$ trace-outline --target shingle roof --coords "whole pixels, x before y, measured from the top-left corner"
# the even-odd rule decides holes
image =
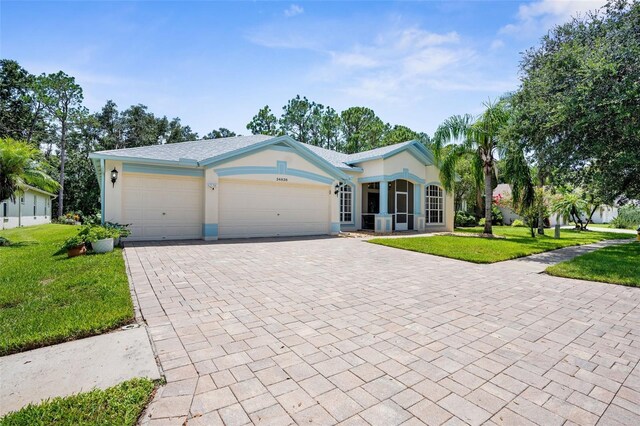
[[[240,136],[208,140],[200,140],[169,144],[101,151],[92,154],[92,158],[109,157],[122,157],[129,160],[133,159],[178,162],[183,159],[198,162],[210,159],[258,144],[274,138],[273,136],[263,135],[252,135],[248,136]],[[409,141],[354,154],[346,154],[307,144],[300,144],[335,167],[342,169],[354,169],[353,165],[363,160],[380,157],[413,143],[413,141]]]
[[[347,169],[352,168],[348,163],[349,155],[335,151],[307,144],[301,144],[310,150],[315,154],[321,157],[334,166],[339,168],[343,168]]]
[[[202,140],[192,141],[170,144],[145,146],[141,147],[102,151],[96,152],[97,155],[105,155],[117,157],[122,157],[154,160],[177,161],[181,159],[187,159],[197,161],[201,161],[211,158],[253,145],[273,138],[273,136],[261,135],[252,135],[250,136],[240,136],[208,140]]]
[[[383,147],[348,155],[347,161],[349,164],[353,164],[365,159],[376,157],[381,157],[402,147],[412,144],[415,141],[408,141]]]

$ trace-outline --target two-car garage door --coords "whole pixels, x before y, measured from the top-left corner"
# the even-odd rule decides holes
[[[316,235],[329,233],[330,223],[330,187],[325,185],[305,185],[286,182],[269,182],[222,179],[220,183],[219,204],[219,238],[231,238]]]
[[[330,187],[326,185],[310,185],[285,182],[273,182],[226,179],[221,179],[218,186],[218,222],[219,238],[235,238],[314,235],[328,234],[330,229]],[[132,224],[132,239],[145,240],[184,239],[198,239],[202,237],[202,225],[204,221],[204,183],[203,178],[132,173],[126,173],[123,180],[122,209],[123,222]]]

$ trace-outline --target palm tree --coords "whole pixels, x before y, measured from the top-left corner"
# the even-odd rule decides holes
[[[16,195],[22,192],[27,185],[36,187],[49,192],[54,192],[59,188],[59,184],[53,179],[41,170],[36,160],[40,153],[37,149],[23,142],[16,141],[10,138],[4,139],[0,138],[0,201],[8,199],[15,201]]]
[[[485,207],[485,220],[484,233],[492,235],[492,178],[495,174],[496,154],[505,147],[501,137],[508,123],[510,115],[508,110],[503,102],[487,102],[483,113],[477,117],[467,114],[462,116],[458,115],[449,118],[439,126],[434,135],[433,141],[436,157],[440,164],[440,175],[443,186],[449,191],[453,189],[456,177],[455,171],[456,165],[460,158],[467,156],[471,156],[473,172],[478,179],[484,179]],[[443,149],[448,143],[450,147],[445,154]]]

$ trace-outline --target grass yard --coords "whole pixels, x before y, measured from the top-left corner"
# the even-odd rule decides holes
[[[495,238],[495,239],[450,235],[402,238],[380,238],[368,240],[372,243],[413,251],[478,263],[492,263],[521,257],[569,246],[587,244],[607,239],[619,239],[632,238],[632,235],[616,233],[591,231],[581,232],[562,229],[560,239],[553,238],[554,229],[546,230],[546,235],[530,238],[529,228],[502,226],[493,226],[494,234],[506,238]],[[457,232],[473,233],[478,234],[482,232],[482,227],[456,229]]]
[[[640,287],[640,241],[630,243],[606,247],[547,268],[546,272],[552,275],[563,277],[618,284],[630,286]]]
[[[104,332],[129,322],[133,319],[133,308],[121,250],[117,249],[110,253],[97,255],[89,255],[68,259],[66,253],[56,254],[64,240],[78,232],[77,226],[50,224],[0,231],[0,235],[12,241],[13,245],[0,248],[0,356]]]
[[[133,379],[104,390],[96,390],[67,397],[52,399],[37,405],[29,405],[16,412],[10,413],[0,419],[0,426],[55,425],[130,425],[134,425],[149,401],[155,385],[150,379]]]

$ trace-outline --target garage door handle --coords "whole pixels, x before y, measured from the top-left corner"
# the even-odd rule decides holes
[[[162,215],[166,215],[165,211],[164,213],[163,211]]]

